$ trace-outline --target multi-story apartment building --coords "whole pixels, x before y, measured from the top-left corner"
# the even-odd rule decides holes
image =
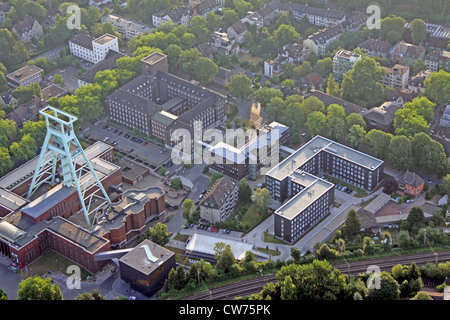
[[[276,1],[269,4],[275,12],[292,12],[293,16],[297,21],[301,20],[305,15],[309,22],[317,26],[329,27],[340,23],[346,20],[346,13],[342,10],[324,9],[296,3],[288,2],[290,3],[284,3]]]
[[[361,55],[358,54],[352,51],[344,50],[339,50],[333,58],[333,75],[336,81],[341,82],[344,74],[353,68],[356,62],[361,59]]]
[[[391,61],[398,64],[407,66],[412,67],[418,59],[424,60],[425,56],[426,49],[422,46],[418,46],[407,43],[403,40],[398,43],[391,49],[390,56]]]
[[[29,16],[25,16],[24,19],[15,23],[12,29],[12,33],[16,34],[22,42],[26,43],[31,42],[32,38],[40,39],[43,35],[43,29],[41,24],[34,18]]]
[[[374,190],[383,178],[384,162],[368,155],[320,136],[315,137],[266,174],[266,187],[274,200],[281,202],[288,200],[274,213],[275,231],[275,236],[291,243],[296,240],[307,232],[328,213],[334,202],[334,184],[318,177],[326,174],[365,190]]]
[[[193,5],[193,16],[199,15],[206,19],[208,12],[212,12],[214,13],[218,11],[223,5],[223,1],[221,0],[205,0],[195,4],[191,4]]]
[[[223,221],[228,219],[233,211],[238,198],[238,182],[225,176],[216,180],[214,184],[203,197],[199,204],[200,210],[200,218],[205,220],[212,224]]]
[[[123,35],[123,38],[127,40],[145,33],[151,33],[153,29],[152,27],[136,21],[122,17],[116,14],[111,13],[101,17],[101,22],[104,23],[108,22],[112,24],[112,25],[119,33]]]
[[[279,76],[284,72],[282,65],[279,61],[275,60],[266,60],[264,63],[264,75],[269,78],[272,78],[274,75]]]
[[[410,79],[407,89],[411,92],[418,93],[423,93],[426,88],[425,84],[425,80],[429,78],[431,75],[431,71],[427,70],[422,70],[416,75]]]
[[[240,20],[230,26],[227,30],[227,34],[229,39],[233,40],[241,45],[244,41],[245,35],[248,31],[247,28],[243,22]]]
[[[114,51],[119,52],[118,38],[109,34],[105,34],[97,38],[81,33],[74,36],[69,42],[69,46],[71,54],[82,59],[90,62],[95,64],[105,59],[110,50]]]
[[[210,45],[213,52],[220,55],[232,56],[234,54],[238,54],[240,50],[239,42],[238,44],[235,40],[236,39],[230,39],[227,34],[228,33],[222,33],[215,31],[212,35],[210,41]]]
[[[376,57],[382,57],[386,58],[390,56],[389,55],[392,45],[388,42],[378,39],[369,39],[359,44],[358,44],[357,48],[366,52],[371,56]]]
[[[433,51],[429,53],[426,57],[424,62],[427,66],[428,70],[432,72],[436,72],[440,70],[444,70],[445,71],[450,72],[450,51],[446,51],[444,50],[442,51]]]
[[[381,68],[385,70],[385,74],[382,78],[381,83],[385,86],[404,89],[408,86],[409,79],[410,73],[410,67],[398,64],[397,64],[390,68],[381,66]]]
[[[287,62],[292,64],[293,63],[297,65],[301,63],[303,61],[308,59],[309,55],[309,49],[304,48],[302,44],[300,43],[295,43],[293,44],[288,44],[284,45],[281,51],[278,55],[278,60],[283,60]]]
[[[163,10],[157,12],[152,15],[152,22],[155,27],[159,27],[162,23],[169,22],[173,22],[175,26],[182,24],[189,28],[190,22],[191,17],[192,19],[192,8],[190,7],[183,6],[169,11]]]
[[[40,68],[33,65],[28,65],[21,68],[7,75],[6,78],[8,85],[13,88],[28,86],[35,82],[41,83],[44,70]]]

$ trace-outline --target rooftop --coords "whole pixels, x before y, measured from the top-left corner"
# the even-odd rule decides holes
[[[104,45],[115,39],[117,39],[118,38],[109,34],[105,34],[101,36],[92,41],[95,41],[93,42],[100,44],[100,45]]]
[[[149,55],[141,60],[142,61],[148,64],[153,65],[159,61],[166,58],[167,57],[165,54],[155,51],[155,52]]]
[[[11,79],[17,82],[20,82],[39,73],[45,72],[44,71],[44,70],[40,68],[33,65],[27,65],[7,75],[6,77]]]
[[[166,249],[149,240],[145,240],[137,246],[119,259],[120,263],[125,264],[145,274],[150,274],[158,268],[162,264],[169,259],[174,256],[173,252]]]
[[[285,178],[307,161],[320,152],[329,152],[348,161],[350,161],[372,170],[381,165],[383,161],[346,146],[333,141],[318,135],[317,135],[291,155],[267,173],[267,175],[272,176],[279,180],[283,180]]]

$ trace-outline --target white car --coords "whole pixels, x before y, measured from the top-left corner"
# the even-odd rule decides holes
[[[105,137],[103,140],[103,142],[105,142],[109,140],[109,137]]]

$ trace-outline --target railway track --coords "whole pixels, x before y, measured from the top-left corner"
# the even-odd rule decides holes
[[[409,265],[414,261],[418,266],[422,266],[429,262],[438,263],[450,261],[450,251],[442,251],[435,253],[412,254],[393,257],[382,258],[378,259],[364,260],[346,263],[333,264],[333,268],[339,269],[342,273],[355,275],[366,272],[369,266],[377,266],[382,271],[389,271],[397,264]],[[241,296],[248,296],[252,294],[260,292],[267,283],[272,282],[276,283],[277,281],[275,274],[269,274],[267,275],[231,284],[216,288],[194,295],[182,298],[182,300],[231,300],[236,297]]]

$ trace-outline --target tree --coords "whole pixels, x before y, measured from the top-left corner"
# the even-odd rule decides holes
[[[301,252],[298,248],[294,247],[291,247],[290,252],[291,252],[291,256],[294,260],[295,261],[299,261],[301,257]]]
[[[425,227],[425,220],[424,213],[421,207],[415,206],[410,209],[410,211],[406,220],[408,223],[408,228],[413,234],[417,234],[418,230],[421,228]]]
[[[269,121],[281,121],[285,111],[285,104],[281,97],[275,97],[270,99],[270,102],[266,105],[265,110],[266,113],[268,117]]]
[[[257,188],[252,196],[252,200],[257,211],[259,213],[265,214],[272,203],[272,198],[269,192],[266,188]]]
[[[194,204],[193,200],[189,199],[185,199],[182,204],[183,216],[185,220],[190,221]]]
[[[361,227],[361,223],[357,213],[354,209],[351,209],[347,215],[344,225],[342,229],[342,233],[344,237],[351,240],[355,238],[355,237],[360,231]]]
[[[169,273],[168,280],[169,284],[169,288],[172,288],[176,290],[182,290],[185,286],[187,284],[187,280],[186,273],[183,266],[179,265],[176,269],[172,268]]]
[[[150,240],[159,245],[162,246],[168,243],[169,241],[169,234],[167,231],[167,225],[163,224],[164,223],[158,222],[155,227],[153,227],[149,228],[149,235]]]
[[[346,119],[347,116],[345,110],[343,106],[336,104],[330,104],[327,108],[327,119],[328,121],[333,118],[335,117],[339,117],[343,119]]]
[[[230,245],[225,245],[224,249],[223,250],[219,256],[217,260],[216,268],[219,270],[223,271],[225,273],[229,272],[231,267],[234,263],[235,262],[235,258],[231,249]]]
[[[420,291],[414,296],[414,297],[409,300],[432,300],[434,299],[430,297],[426,292]]]
[[[356,147],[365,141],[366,132],[364,128],[359,125],[352,125],[349,129],[349,133],[347,139],[352,147]]]
[[[1,289],[0,290],[0,301],[4,300],[8,300],[8,297],[6,293]]]
[[[193,74],[195,79],[199,81],[203,84],[206,84],[214,80],[218,72],[218,68],[216,64],[211,60],[208,58],[202,57],[193,63],[193,70],[194,68]]]
[[[350,127],[354,125],[358,125],[362,127],[362,128],[366,128],[366,124],[362,115],[356,113],[352,113],[348,115],[346,119],[347,125]]]
[[[35,156],[36,156],[37,145],[35,139],[29,134],[25,134],[21,139],[19,143],[15,142],[11,144],[10,149],[11,153],[17,158],[23,160],[27,160]]]
[[[9,146],[9,141],[15,136],[16,132],[16,125],[15,121],[7,119],[0,119],[0,146],[7,147]]]
[[[106,300],[99,292],[97,289],[94,289],[92,293],[92,294],[89,292],[84,292],[83,294],[79,294],[75,299],[76,300]]]
[[[56,84],[62,86],[64,86],[65,82],[65,81],[62,76],[61,74],[55,74],[53,81]]]
[[[177,177],[171,180],[171,188],[173,188],[175,190],[180,190],[182,187],[182,182],[180,177]]]
[[[327,133],[330,138],[334,140],[340,140],[344,139],[347,133],[347,126],[346,122],[343,118],[339,117],[334,117],[330,119],[329,118],[327,125]]]
[[[309,131],[312,136],[315,136],[323,132],[326,127],[326,117],[322,112],[318,111],[315,111],[310,113],[307,117],[306,125]]]
[[[317,61],[317,66],[319,73],[322,77],[326,77],[330,75],[332,71],[333,66],[333,62],[331,58],[329,57],[327,57],[323,59]]]
[[[336,254],[335,250],[330,249],[330,247],[325,243],[323,243],[317,251],[316,254],[317,259],[322,260],[333,258],[337,255]]]
[[[298,41],[299,39],[299,35],[298,33],[293,26],[283,24],[279,26],[277,30],[274,31],[273,36],[275,46],[279,49],[284,45],[290,43],[294,43]]]
[[[417,75],[420,71],[427,70],[427,66],[422,59],[417,59],[411,69],[411,76]]]
[[[291,79],[285,79],[281,84],[282,86],[290,89],[294,89],[295,88],[295,84],[293,80]]]
[[[397,136],[402,135],[410,137],[418,133],[425,132],[428,128],[427,121],[423,117],[419,115],[414,111],[409,108],[403,109],[403,108],[398,110],[395,114],[394,123],[395,133]]]
[[[210,176],[210,180],[209,180],[211,185],[215,185],[214,184],[216,181],[218,179],[224,176],[222,175],[224,174],[218,173],[220,172],[216,172],[214,173]]]
[[[374,59],[364,55],[360,60],[356,61],[354,67],[344,75],[342,85],[342,99],[370,108],[380,105],[385,99],[385,95],[383,85],[380,83],[385,71],[381,69]]]
[[[424,21],[421,19],[415,19],[411,21],[410,25],[411,35],[412,39],[415,44],[419,44],[422,41],[424,41],[427,33],[426,27]]]
[[[178,64],[180,55],[183,50],[182,51],[181,47],[175,44],[170,44],[164,51],[164,53],[167,55],[168,59],[168,63],[170,68],[174,70],[175,68]]]
[[[407,249],[414,247],[414,241],[406,230],[401,230],[398,235],[397,237],[397,241],[400,248],[404,250]]]
[[[263,87],[262,89],[258,90],[258,91],[255,96],[255,100],[259,102],[260,102],[262,107],[265,108],[272,98],[278,97],[282,99],[283,97],[283,93],[278,89]],[[238,76],[234,77],[232,81],[237,77]]]
[[[399,135],[401,136],[394,136],[391,140],[388,151],[388,155],[387,159],[390,164],[395,168],[401,170],[406,170],[411,167],[412,163],[412,146],[410,140],[405,136]]]
[[[3,147],[0,147],[0,175],[3,175],[7,173],[13,166],[13,162],[7,148]]]
[[[253,92],[251,80],[246,76],[244,75],[238,75],[234,77],[233,77],[231,81],[230,82],[226,84],[225,89],[229,91],[233,96],[238,97],[243,99],[244,98],[248,96]]]
[[[248,202],[251,201],[252,191],[252,190],[246,179],[242,179],[239,184],[238,192],[239,198],[242,201]]]
[[[428,99],[438,104],[446,104],[450,99],[450,73],[443,70],[439,70],[441,71],[431,73],[429,78],[425,80],[424,84],[426,88],[424,94]]]
[[[224,8],[223,12],[222,21],[226,23],[229,26],[233,24],[239,20],[239,18],[238,13],[234,10],[226,8]]]
[[[311,63],[308,61],[303,61],[302,64],[294,68],[293,71],[297,78],[300,78],[308,74],[312,71]]]
[[[379,280],[380,280],[380,288],[372,287],[374,288],[369,288],[367,298],[369,300],[397,300],[400,295],[400,291],[399,286],[397,282],[389,273],[385,272],[381,272]]]
[[[50,278],[43,279],[39,276],[33,276],[21,281],[18,286],[18,300],[63,300],[63,296],[59,287],[56,283],[52,284],[52,282]]]
[[[379,32],[380,35],[383,40],[388,40],[391,44],[395,44],[403,38],[404,28],[406,22],[402,17],[388,17],[381,19],[380,24],[381,22],[381,28]]]
[[[281,299],[284,300],[296,300],[296,287],[293,283],[292,279],[290,276],[286,276],[284,280],[280,285],[281,289]]]
[[[326,93],[333,96],[338,97],[342,96],[341,95],[341,91],[339,85],[339,83],[335,81],[335,80],[332,73],[330,73],[327,82]]]
[[[209,31],[211,31],[212,32],[215,28],[220,26],[221,21],[220,19],[214,12],[210,11],[209,11],[206,16],[207,24]]]
[[[393,138],[393,135],[377,129],[372,129],[366,134],[366,138],[369,142],[375,154],[375,156],[384,159],[387,157],[388,153],[389,146],[392,138]]]

